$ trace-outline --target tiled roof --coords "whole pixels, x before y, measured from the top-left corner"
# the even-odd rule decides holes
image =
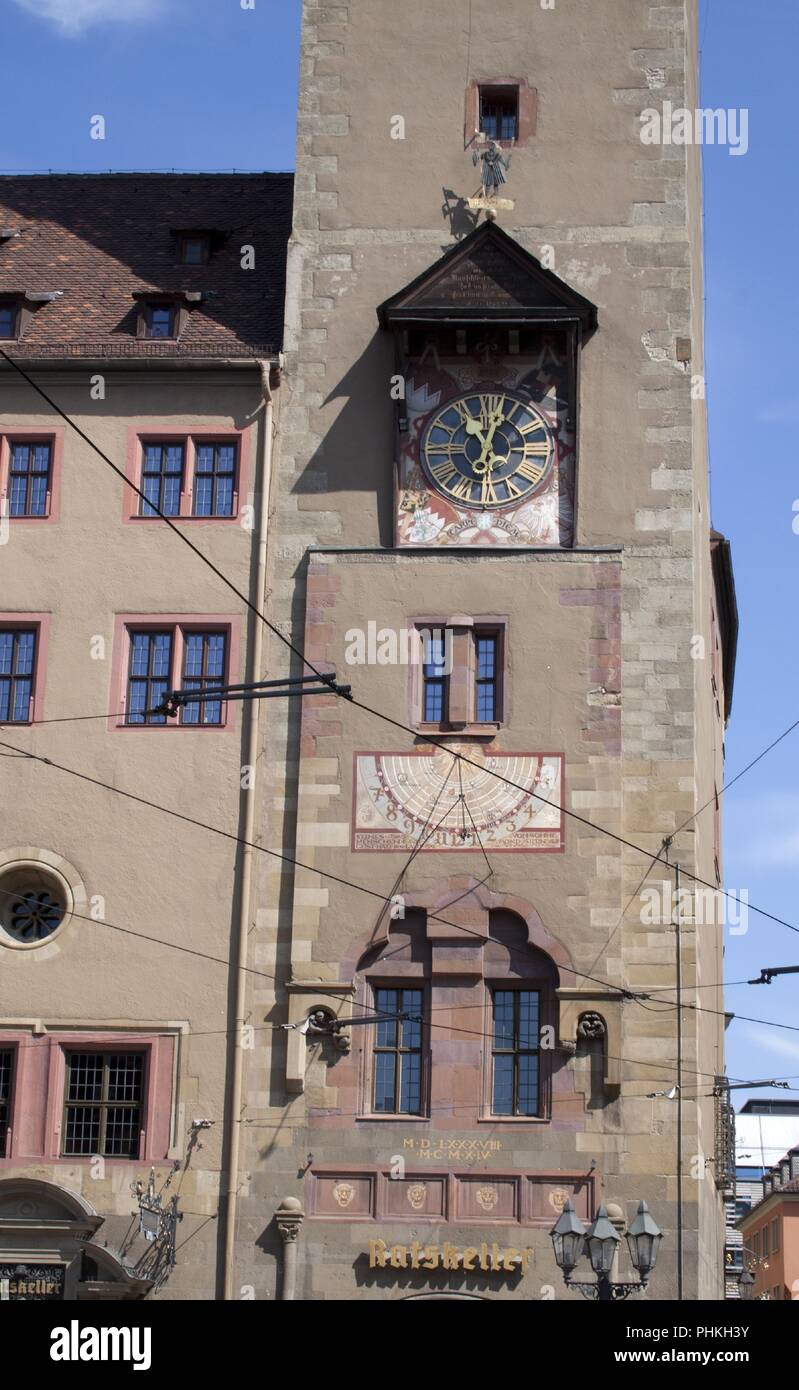
[[[0,176],[0,295],[63,291],[54,301],[34,304],[20,342],[2,342],[3,349],[20,358],[188,358],[270,355],[281,349],[287,244],[291,227],[293,180],[292,174],[143,174]],[[200,291],[209,296],[190,310],[179,342],[137,339],[135,291]],[[174,230],[209,230],[226,234],[206,265],[180,264]],[[254,247],[254,269],[242,269],[242,247]],[[19,230],[19,236],[2,237],[7,229]]]

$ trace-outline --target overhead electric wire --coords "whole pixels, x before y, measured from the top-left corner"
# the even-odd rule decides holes
[[[273,634],[323,683],[330,684],[333,675],[321,672],[299,648],[276,627],[266,616],[190,539],[158,506],[147,498],[143,492],[125,473],[4,349],[0,348],[0,355],[94,451],[128,487],[132,489],[169,528]],[[339,695],[354,706],[450,756],[491,776],[535,800],[541,801],[588,828],[645,857],[650,857],[650,851],[566,808],[516,782],[497,771],[453,750],[443,743],[348,695]],[[737,895],[712,884],[682,867],[684,877],[740,904]],[[798,927],[750,903],[748,907],[759,915],[799,934]],[[666,859],[659,854],[652,861],[671,867]]]
[[[799,727],[799,720],[797,720],[775,739],[734,777],[729,782],[725,782],[721,789],[680,825],[672,834],[671,839],[679,834],[712,804],[723,795],[786,738]]]

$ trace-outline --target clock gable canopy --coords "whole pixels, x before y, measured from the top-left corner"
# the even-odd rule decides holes
[[[378,308],[380,327],[397,329],[423,325],[484,322],[512,324],[577,326],[584,339],[597,328],[597,308],[542,264],[493,222],[487,222],[445,253],[439,260]]]

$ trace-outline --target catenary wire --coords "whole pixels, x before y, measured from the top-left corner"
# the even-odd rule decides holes
[[[0,740],[0,747],[8,748],[31,761],[43,764],[87,782],[102,789],[144,805],[153,810],[238,843],[245,844],[269,857],[288,863],[295,867],[318,875],[378,899],[385,904],[391,901],[378,891],[318,868],[307,865],[296,859],[252,842],[247,842],[234,834],[142,797],[60,764],[51,759],[22,750]],[[580,971],[569,964],[563,967],[564,971],[602,986],[604,990],[614,990],[619,998],[637,999],[638,995],[648,993],[642,990],[634,991]],[[204,954],[194,948],[186,947],[110,923],[102,923],[117,931],[173,948],[186,953],[199,956]],[[429,914],[431,919],[482,939],[480,933],[460,924],[453,923],[437,914]],[[247,967],[247,972],[277,981],[278,977]],[[207,957],[219,963],[230,964],[224,957]],[[769,1025],[769,1020],[747,1020],[754,1021]],[[711,1011],[726,1017],[726,1011]],[[86,917],[88,921],[99,922],[96,918]],[[685,1008],[696,1008],[697,1006],[685,1004]],[[785,1027],[789,1025],[774,1024],[778,1027]],[[676,1003],[667,1007],[677,1008]],[[326,991],[329,995],[335,991]],[[78,917],[82,914],[72,913]],[[473,891],[471,887],[466,893]],[[4,893],[9,891],[0,889]]]
[[[253,602],[224,574],[156,504],[149,501],[141,490],[82,429],[33,379],[4,349],[0,348],[0,355],[90,447],[159,517],[169,528],[273,634],[316,676],[325,684],[331,681],[330,673],[322,673],[299,648],[277,628]],[[566,808],[506,777],[495,769],[490,769],[433,738],[356,699],[351,694],[340,698],[346,698],[352,705],[460,761],[492,776],[535,800],[542,801],[599,834],[611,839],[638,854],[650,858],[650,851]],[[683,876],[741,904],[737,895],[712,884],[682,867]],[[799,934],[798,927],[750,903],[749,908],[759,915]],[[653,860],[671,868],[670,862],[659,854]]]

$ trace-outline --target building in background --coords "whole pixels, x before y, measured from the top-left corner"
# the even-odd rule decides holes
[[[735,1187],[726,1204],[727,1235],[725,1260],[727,1275],[727,1297],[739,1297],[739,1278],[745,1266],[753,1271],[756,1258],[749,1241],[745,1240],[740,1223],[763,1201],[767,1191],[779,1189],[783,1182],[784,1155],[799,1148],[799,1103],[779,1098],[757,1097],[747,1101],[735,1117]]]
[[[264,1044],[246,1056],[235,1279],[259,1297],[353,1299],[566,1297],[548,1235],[568,1199],[586,1221],[605,1200],[622,1227],[645,1198],[665,1233],[651,1297],[721,1298],[727,1158],[717,1141],[712,1082],[723,1078],[722,920],[689,913],[680,930],[682,984],[691,1007],[677,1029],[673,874],[651,860],[663,852],[713,890],[721,880],[718,803],[737,626],[728,543],[710,528],[703,377],[700,150],[642,142],[640,114],[657,103],[697,106],[696,3],[540,6],[521,0],[437,8],[418,0],[344,0],[334,8],[305,0],[295,209],[287,285],[287,380],[270,557],[271,610],[308,665],[269,641],[269,674],[332,672],[353,684],[354,705],[330,695],[271,712],[264,743],[261,824],[297,865],[261,861],[249,963],[278,981],[249,977],[249,1008]],[[625,992],[663,990],[659,1008]]]
[[[751,1297],[779,1301],[799,1299],[799,1147],[793,1147],[764,1177],[764,1193],[737,1222],[742,1242],[744,1264],[755,1279]]]
[[[221,680],[250,679],[257,659],[256,632],[245,605],[159,519],[156,508],[248,597],[256,594],[267,509],[260,504],[269,469],[282,323],[285,252],[291,217],[292,176],[116,175],[0,179],[0,346],[36,385],[0,359],[0,713],[3,783],[0,841],[0,1288],[8,1298],[214,1298],[217,1286],[220,1194],[227,1160],[224,1126],[232,1028],[228,970],[249,905],[240,847],[253,794],[242,770],[251,758],[258,707],[202,698]],[[198,694],[172,721],[152,712],[172,687]],[[147,806],[149,801],[218,828],[215,834]],[[171,1269],[174,1197],[180,1218],[178,1264]],[[122,472],[121,478],[89,444],[91,439]]]

